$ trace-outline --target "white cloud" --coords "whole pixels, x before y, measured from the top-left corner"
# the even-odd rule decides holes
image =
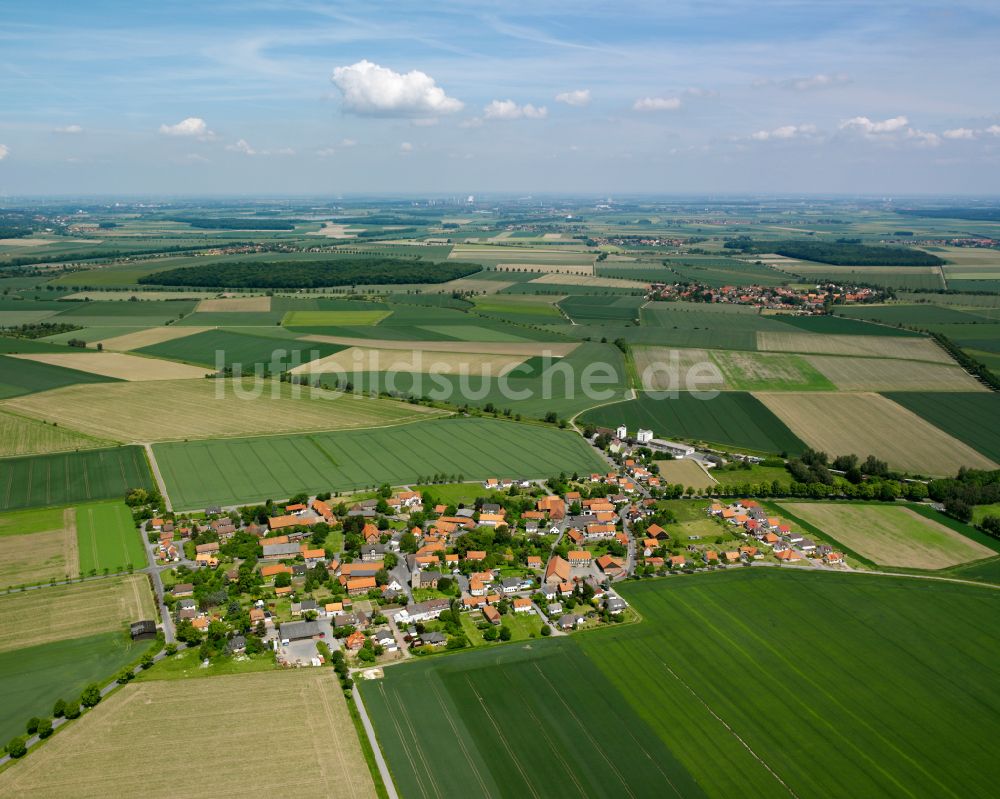
[[[957,128],[944,131],[942,135],[947,139],[963,139],[965,140],[974,139],[976,135],[976,131],[966,128]]]
[[[463,108],[463,102],[446,95],[445,91],[437,85],[434,79],[425,73],[417,70],[402,74],[363,59],[353,65],[334,68],[331,80],[343,94],[344,109],[358,114],[377,116],[432,116],[457,112]]]
[[[785,140],[805,136],[809,136],[817,133],[816,125],[808,124],[803,125],[789,125],[781,126],[771,130],[760,130],[752,134],[749,138],[759,141],[765,141],[773,139]]]
[[[819,73],[813,76],[802,78],[794,78],[783,84],[797,91],[807,91],[828,88],[839,85],[842,85],[850,82],[850,77],[844,73],[832,74]]]
[[[327,157],[336,154],[337,150],[332,147],[327,147],[316,150],[316,154],[322,157]]]
[[[994,124],[985,129],[985,133],[987,133],[996,136],[1000,136],[1000,125]]]
[[[869,117],[858,116],[841,123],[840,129],[856,129],[866,134],[880,134],[897,132],[905,128],[908,124],[908,119],[904,116],[899,116],[881,121],[872,121]]]
[[[60,134],[78,134],[83,132],[83,128],[80,125],[72,124],[67,126],[55,128],[52,132]]]
[[[932,147],[940,146],[941,138],[936,133],[923,131],[911,128],[908,128],[906,134],[908,139],[913,141],[917,146]]]
[[[342,148],[350,148],[355,146],[358,144],[357,140],[348,138],[344,138],[339,142],[338,146]]]
[[[194,117],[189,117],[176,124],[172,125],[162,124],[159,129],[160,134],[174,136],[208,138],[214,136],[213,132],[209,130],[206,123],[203,119]]]
[[[591,93],[589,89],[579,89],[560,93],[555,96],[556,102],[564,103],[571,106],[582,107],[589,105],[591,101]]]
[[[258,155],[258,151],[253,148],[245,139],[240,139],[233,144],[226,145],[225,149],[230,151],[237,152],[250,156]]]
[[[402,142],[400,145],[400,153],[409,153],[413,152],[414,148],[411,142]]]
[[[0,160],[6,159],[10,153],[9,147],[3,144],[0,144]]]
[[[548,113],[547,108],[543,106],[537,107],[531,104],[519,105],[511,100],[494,100],[484,108],[484,118],[489,119],[505,120],[528,119],[544,119]]]
[[[646,97],[636,100],[633,106],[633,110],[643,112],[676,110],[680,108],[682,102],[677,98]]]

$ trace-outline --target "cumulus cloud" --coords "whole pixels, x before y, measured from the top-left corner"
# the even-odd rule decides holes
[[[859,116],[845,121],[840,124],[840,129],[853,129],[858,130],[866,134],[881,134],[897,132],[905,128],[908,124],[908,119],[904,116],[899,116],[881,121],[874,121],[867,117]]]
[[[985,133],[987,133],[996,136],[1000,136],[1000,125],[994,124],[985,129]]]
[[[833,87],[839,85],[850,83],[850,77],[843,73],[831,74],[822,73],[811,76],[802,78],[794,78],[782,84],[796,91],[808,91]]]
[[[589,89],[579,89],[560,93],[555,96],[556,102],[578,107],[588,106],[591,101],[591,93]]]
[[[5,158],[9,156],[10,152],[9,147],[3,144],[0,144],[0,160],[4,160]]]
[[[358,144],[357,140],[349,138],[344,138],[339,142],[338,146],[342,148],[350,148],[355,146]]]
[[[448,96],[432,77],[423,72],[416,70],[405,73],[399,73],[363,59],[353,65],[334,68],[331,80],[342,93],[344,109],[357,114],[376,116],[433,116],[453,113],[462,109],[463,103],[457,99]]]
[[[488,119],[505,120],[528,119],[544,119],[548,113],[547,108],[543,106],[537,107],[531,104],[519,105],[513,101],[509,100],[494,100],[484,108],[484,117]]]
[[[749,138],[759,141],[765,141],[774,139],[783,140],[812,135],[817,132],[816,126],[811,124],[805,124],[803,125],[787,125],[778,127],[771,130],[760,130],[753,133]]]
[[[226,145],[225,149],[230,151],[237,152],[250,156],[256,155],[259,153],[244,139],[239,139],[238,141],[232,144]]]
[[[83,132],[83,129],[80,125],[72,124],[67,126],[55,128],[53,132],[60,134],[79,134]]]
[[[919,129],[908,128],[906,134],[907,138],[917,145],[925,147],[935,147],[941,144],[941,138],[936,133],[918,130]]]
[[[680,98],[644,97],[634,101],[633,110],[643,112],[668,111],[680,109],[681,103]]]
[[[215,135],[209,129],[204,119],[195,117],[189,117],[173,125],[162,124],[158,130],[162,134],[171,136],[188,137],[209,138]]]
[[[966,140],[975,138],[976,134],[976,131],[966,128],[957,128],[944,131],[942,135],[944,138],[953,140],[964,139]]]
[[[404,153],[409,153],[413,152],[414,148],[411,142],[402,142],[400,145],[400,152],[406,154]]]

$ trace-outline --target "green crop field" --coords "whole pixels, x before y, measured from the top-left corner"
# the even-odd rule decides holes
[[[130,509],[121,501],[82,505],[76,508],[76,523],[80,573],[102,572],[105,568],[112,572],[127,570],[130,566],[137,569],[146,567],[146,555],[143,543],[133,521]]]
[[[922,303],[909,305],[904,304],[886,305],[861,305],[837,308],[836,313],[849,318],[872,320],[890,325],[900,324],[917,327],[925,327],[938,324],[967,323],[977,323],[990,321],[988,317],[971,312],[944,306]]]
[[[559,307],[578,324],[600,324],[606,321],[615,322],[627,322],[639,318],[639,308],[645,300],[641,297],[626,296],[614,298],[603,296],[571,296],[559,303]]]
[[[784,324],[789,325],[804,331],[820,334],[890,336],[911,337],[918,336],[918,333],[900,328],[874,324],[870,322],[845,316],[796,316],[783,314],[769,317],[773,320],[779,320]]]
[[[316,311],[290,311],[286,313],[282,321],[283,326],[290,327],[313,327],[336,326],[376,325],[391,313],[383,310],[318,310]]]
[[[1000,592],[984,588],[866,575],[805,573],[754,568],[710,576],[622,585],[621,593],[643,615],[643,623],[578,636],[574,639],[710,796],[868,796],[881,795],[992,796],[1000,771],[990,743],[1000,731],[997,657],[1000,634]]]
[[[497,647],[386,669],[384,679],[358,682],[397,787],[405,798],[431,797],[656,796],[698,797],[704,795],[696,781],[641,719],[638,712],[623,701],[611,682],[583,655],[573,639],[558,639]]]
[[[283,371],[289,367],[332,354],[343,349],[341,345],[302,341],[269,335],[256,335],[228,330],[209,330],[189,336],[175,339],[141,348],[137,352],[159,357],[214,367],[220,362],[226,366],[241,365],[244,373],[252,373],[254,366],[258,364],[275,366],[274,371]]]
[[[602,467],[602,461],[578,435],[552,428],[486,419],[442,419],[377,429],[298,435],[158,444],[153,449],[175,508],[192,508],[286,498],[300,491],[344,491],[389,483],[398,486],[440,473],[474,479],[503,476],[537,478],[577,471],[588,473]]]
[[[799,453],[805,449],[804,443],[794,435],[790,429],[753,396],[742,392],[723,392],[711,399],[700,399],[689,393],[680,392],[677,397],[657,399],[641,391],[636,399],[595,408],[582,414],[576,422],[612,428],[624,423],[633,432],[640,427],[652,429],[656,437],[701,441],[757,451]]]
[[[1000,394],[990,392],[948,393],[918,392],[891,392],[884,395],[993,460],[1000,463],[1000,405]]]
[[[80,383],[114,382],[114,379],[82,371],[24,359],[0,356],[0,399],[28,394]],[[73,350],[59,347],[58,352],[73,352]]]
[[[92,500],[124,498],[128,490],[139,487],[149,489],[155,488],[143,448],[135,446],[66,453],[0,459],[0,510],[70,504]]]
[[[5,741],[18,734],[24,734],[24,725],[31,716],[50,717],[56,699],[75,700],[88,684],[110,678],[127,664],[139,658],[155,642],[149,641],[131,642],[125,633],[114,631],[0,652],[0,704],[5,710],[0,716],[0,739]]]
[[[4,457],[103,447],[110,446],[113,442],[90,437],[71,430],[0,410],[0,457]]]

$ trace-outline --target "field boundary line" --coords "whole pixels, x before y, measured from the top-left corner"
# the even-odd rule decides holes
[[[171,502],[167,489],[151,444],[150,442],[143,442],[143,446],[145,450],[150,468],[159,491],[164,501],[165,507],[168,512],[172,512],[173,508]]]

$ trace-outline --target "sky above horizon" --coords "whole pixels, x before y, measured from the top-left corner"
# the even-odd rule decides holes
[[[0,34],[0,196],[56,194],[180,195],[542,192],[631,193],[1000,194],[1000,4],[996,0],[766,1],[570,3],[389,2],[177,2],[149,4],[108,0],[58,1],[5,6]]]

